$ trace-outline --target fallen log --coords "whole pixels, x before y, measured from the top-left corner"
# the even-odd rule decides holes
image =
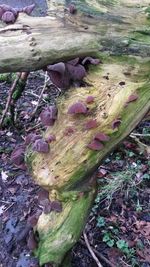
[[[47,262],[52,262],[59,266],[68,250],[76,243],[86,222],[86,219],[95,196],[96,187],[95,180],[91,180],[92,175],[106,155],[133,130],[150,108],[150,95],[149,91],[150,85],[150,81],[147,76],[150,69],[149,62],[145,59],[137,59],[133,57],[109,57],[103,59],[103,64],[92,69],[86,79],[88,87],[72,88],[59,100],[58,107],[58,118],[53,127],[49,127],[43,137],[48,138],[51,134],[56,136],[56,140],[50,144],[50,152],[45,154],[29,151],[27,158],[28,163],[31,167],[33,176],[36,182],[44,188],[49,191],[50,200],[61,201],[63,209],[60,214],[53,212],[46,214],[42,214],[39,219],[36,229],[38,231],[40,240],[38,249],[36,253],[40,260],[41,265]],[[88,107],[88,112],[85,114],[68,114],[68,108],[79,101]],[[92,96],[95,100],[91,103],[87,104],[87,96]],[[93,121],[96,121],[96,126],[91,126]],[[94,142],[102,139],[101,143]]]
[[[59,12],[59,8],[56,8],[55,12],[50,12],[51,16],[45,17],[30,17],[24,14],[20,14],[15,24],[7,25],[0,23],[0,45],[1,49],[0,60],[0,72],[7,72],[28,71],[40,69],[49,64],[60,61],[64,61],[77,56],[82,56],[94,54],[94,52],[100,50],[112,54],[119,54],[140,55],[146,57],[150,56],[150,39],[149,20],[147,16],[149,13],[148,8],[149,0],[142,1],[141,3],[137,0],[132,3],[129,1],[104,1],[106,2],[97,1],[91,2],[93,1],[78,1],[76,6],[78,11],[74,14],[70,14],[67,10],[65,13]]]

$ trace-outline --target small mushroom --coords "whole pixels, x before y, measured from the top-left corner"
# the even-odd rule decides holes
[[[99,59],[95,59],[91,57],[85,57],[82,61],[82,65],[84,65],[88,63],[95,65],[97,65],[101,62],[100,61]]]
[[[112,123],[112,129],[118,128],[120,125],[122,121],[119,119],[115,119]]]
[[[81,102],[77,102],[75,103],[69,107],[68,112],[68,114],[86,114],[87,112],[87,108],[85,104]]]
[[[36,140],[41,139],[41,135],[38,135],[34,133],[31,133],[27,135],[25,139],[25,145],[29,145],[34,143]]]
[[[54,141],[56,141],[56,136],[51,134],[46,138],[46,142],[50,143]]]
[[[33,10],[35,6],[35,4],[28,6],[27,6],[23,8],[14,8],[8,5],[2,4],[4,5],[0,5],[0,18],[3,22],[8,23],[14,23],[16,21],[17,17],[20,12],[23,12],[29,15],[30,15]]]
[[[52,126],[55,122],[56,118],[57,120],[57,115],[58,111],[56,106],[52,105],[54,106],[49,106],[47,107],[41,112],[40,117],[41,121],[44,126]]]
[[[70,80],[69,74],[66,71],[66,67],[65,63],[61,62],[51,65],[48,65],[47,67],[48,75],[49,75],[52,82],[54,84],[58,87],[61,88],[65,88],[69,86]]]
[[[86,103],[89,104],[93,103],[94,101],[94,97],[90,95],[86,98]]]
[[[37,247],[37,243],[33,232],[32,229],[29,233],[29,234],[27,242],[27,247],[31,250],[35,250]]]
[[[102,142],[109,141],[109,139],[110,139],[108,135],[105,134],[100,132],[101,133],[97,133],[94,138],[95,140],[102,141]]]
[[[4,12],[1,18],[2,21],[6,23],[14,23],[16,19],[16,18],[13,12],[9,11],[5,11],[7,12]]]
[[[95,128],[98,126],[96,119],[91,119],[87,121],[85,125],[85,129],[87,130]]]
[[[66,67],[72,81],[79,81],[83,79],[86,75],[86,71],[84,67],[85,66],[80,65],[82,64],[73,65],[69,63],[66,63]]]
[[[27,6],[22,9],[24,13],[27,13],[25,14],[30,15],[35,7],[35,4],[33,4],[28,6]]]
[[[19,166],[23,164],[24,162],[25,147],[24,145],[18,145],[13,151],[11,154],[11,162],[12,162],[17,166]]]
[[[130,95],[126,103],[128,104],[129,103],[137,100],[138,99],[138,95],[137,94],[133,94],[131,95]]]
[[[35,141],[32,147],[33,151],[39,152],[42,153],[48,153],[49,151],[49,146],[47,142],[42,139],[39,139]]]
[[[64,74],[65,70],[65,64],[62,62],[57,63],[52,65],[48,65],[47,68],[48,71],[55,71],[59,73]]]
[[[74,4],[70,4],[68,8],[68,9],[71,14],[75,14],[77,11],[77,9],[75,5]]]
[[[57,212],[61,212],[62,210],[62,206],[61,202],[57,201],[53,201],[52,203],[51,201],[51,209]]]
[[[75,128],[70,126],[71,127],[67,127],[64,132],[65,137],[66,136],[70,136],[75,132]]]
[[[89,146],[86,146],[92,150],[97,151],[98,151],[102,149],[103,149],[104,145],[100,142],[96,140],[92,140],[92,142],[87,145]]]
[[[78,57],[76,58],[71,60],[66,63],[73,65],[74,66],[76,66],[79,62],[80,58]]]

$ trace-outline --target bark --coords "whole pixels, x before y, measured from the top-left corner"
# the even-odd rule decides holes
[[[55,62],[68,59],[73,57],[80,56],[84,56],[92,53],[97,50],[98,46],[92,35],[88,33],[82,33],[75,28],[75,26],[66,26],[64,20],[59,18],[59,19],[52,17],[37,18],[29,17],[24,15],[20,15],[19,18],[15,24],[7,26],[0,28],[0,45],[1,49],[0,62],[0,72],[32,71],[33,70],[40,69],[49,64]]]
[[[150,79],[149,75],[150,69],[149,57],[150,53],[150,39],[149,20],[146,14],[146,9],[150,3],[150,0],[140,1],[121,0],[117,1],[77,1],[78,12],[75,16],[67,13],[62,20],[62,11],[56,19],[48,18],[35,18],[20,17],[16,24],[1,30],[0,44],[3,52],[0,56],[0,72],[19,70],[25,71],[40,68],[50,63],[78,56],[83,56],[93,52],[97,46],[96,55],[102,60],[103,64],[91,67],[85,80],[87,87],[72,88],[62,96],[58,102],[58,118],[53,127],[49,127],[44,135],[44,139],[53,133],[57,139],[50,144],[50,152],[46,154],[36,153],[29,147],[26,157],[27,162],[37,183],[49,191],[50,200],[60,200],[63,208],[61,213],[52,212],[40,215],[36,229],[39,235],[39,244],[35,254],[39,257],[40,265],[51,262],[56,266],[69,266],[67,257],[63,262],[66,254],[77,241],[84,227],[96,193],[96,183],[93,174],[105,156],[130,133],[148,111],[150,107]],[[94,102],[87,105],[89,112],[84,115],[68,115],[68,107],[79,100],[86,104],[86,98],[90,95],[94,96]],[[88,148],[88,144],[92,141],[95,135],[100,132],[108,135],[110,139],[105,143],[100,151],[94,151]],[[85,126],[87,121],[92,119],[97,120],[97,127],[87,130]],[[131,95],[137,95],[137,100],[127,104]],[[113,129],[114,121],[118,119],[122,122],[117,128]],[[28,25],[21,31],[22,25]],[[18,50],[14,49],[17,45]],[[67,131],[71,128],[72,132]]]
[[[102,51],[107,51],[112,54],[132,54],[146,56],[150,56],[150,38],[149,21],[148,17],[150,0],[141,1],[137,0],[132,2],[131,0],[126,1],[122,0],[118,1],[91,1],[87,0],[83,1],[77,1],[77,13],[73,15],[69,14],[67,10],[63,13],[62,5],[58,7],[56,6],[57,0],[53,1],[49,1],[49,8],[51,16],[42,18],[29,17],[24,15],[19,15],[19,17],[15,24],[7,26],[1,24],[0,31],[0,45],[1,49],[0,60],[0,72],[21,71],[29,71],[42,68],[44,66],[54,62],[65,60],[78,56],[83,56],[92,53],[99,48]],[[63,4],[64,1],[59,1]]]

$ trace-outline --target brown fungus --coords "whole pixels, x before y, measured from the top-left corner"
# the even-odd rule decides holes
[[[94,138],[96,140],[104,142],[109,141],[109,139],[110,139],[108,135],[105,134],[100,132],[101,133],[97,133]]]
[[[31,133],[27,135],[25,139],[25,145],[29,145],[34,143],[36,140],[41,139],[41,135],[37,135],[36,133]]]
[[[52,105],[54,106],[49,106],[47,107],[41,112],[40,117],[41,121],[44,126],[50,126],[54,125],[56,118],[57,120],[57,115],[58,111],[56,106]]]
[[[82,65],[84,65],[89,63],[93,65],[97,65],[102,62],[98,59],[97,59],[90,57],[85,57],[82,61]]]
[[[64,132],[65,137],[66,136],[70,136],[75,132],[75,128],[70,126],[66,128]]]
[[[32,230],[30,230],[27,241],[27,246],[29,249],[30,250],[35,250],[37,247],[37,242],[35,238],[34,233]]]
[[[46,142],[50,143],[54,141],[56,141],[56,136],[52,134],[51,134],[46,138]]]
[[[87,108],[85,104],[81,102],[77,102],[75,103],[69,107],[68,112],[68,114],[86,114],[87,112]]]
[[[54,84],[58,87],[61,88],[66,88],[68,87],[70,83],[70,79],[68,73],[66,71],[66,67],[65,63],[61,62],[51,65],[48,65],[47,67],[48,75],[49,75],[52,82]]]
[[[32,147],[33,151],[39,152],[42,153],[48,153],[49,151],[49,146],[47,142],[42,139],[39,139],[35,141]]]
[[[70,76],[70,79],[73,81],[79,81],[83,79],[86,75],[86,71],[84,67],[85,66],[83,66],[80,64],[73,65],[69,63],[66,63],[66,68]]]
[[[126,103],[128,104],[129,103],[137,100],[138,99],[138,95],[136,93],[131,95],[130,95]]]
[[[28,15],[30,15],[35,7],[35,4],[34,4],[27,6],[22,9],[22,11]]]
[[[98,126],[96,119],[91,119],[87,121],[85,125],[85,129],[87,130],[95,128]]]
[[[76,66],[79,62],[80,58],[78,57],[76,58],[71,60],[66,63],[73,65],[74,66]]]
[[[27,6],[23,8],[14,8],[8,5],[2,4],[4,5],[0,5],[0,19],[7,24],[8,23],[13,23],[15,22],[17,18],[19,13],[22,12],[28,14],[26,15],[30,15],[33,10],[35,6],[35,4],[28,6]]]
[[[4,12],[1,18],[2,21],[6,23],[14,23],[16,19],[16,17],[13,12],[9,11],[5,11],[7,12]]]
[[[94,97],[90,95],[86,98],[86,103],[89,104],[93,103],[94,101]]]
[[[51,209],[54,211],[58,212],[62,212],[62,203],[58,201],[55,201],[51,202]]]
[[[103,144],[96,140],[92,140],[92,142],[88,144],[88,146],[87,147],[92,150],[97,151],[102,150],[104,146]]]
[[[115,119],[112,123],[112,129],[115,129],[119,127],[122,121],[119,119]]]
[[[18,145],[13,151],[11,154],[11,162],[15,164],[16,166],[20,166],[20,165],[24,164],[24,158],[25,150],[25,146],[23,145]]]
[[[68,9],[70,13],[71,14],[75,14],[77,11],[77,9],[75,5],[74,4],[70,4],[68,7]]]

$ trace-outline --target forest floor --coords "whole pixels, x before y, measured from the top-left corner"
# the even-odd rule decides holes
[[[92,251],[97,257],[103,267],[150,267],[150,209],[149,204],[150,182],[150,122],[147,115],[130,136],[119,145],[103,162],[97,171],[98,194],[85,229],[85,235],[83,235],[77,244],[72,250],[72,267],[98,267],[87,247],[86,235]],[[36,118],[30,122],[30,116],[37,104],[39,95],[44,83],[44,73],[38,72],[30,74],[25,91],[17,103],[16,116],[17,122],[16,127],[10,126],[4,129],[0,130],[0,267],[38,267],[38,260],[32,255],[32,248],[36,246],[33,236],[33,227],[36,222],[36,218],[41,212],[46,210],[47,200],[47,192],[34,183],[28,171],[24,168],[20,169],[13,165],[10,159],[10,155],[17,145],[23,142],[27,134],[33,131],[37,133],[41,132],[42,128],[38,116],[43,107],[54,102],[55,99],[61,92],[51,85],[46,87]],[[0,82],[0,114],[4,108],[10,84],[5,82]],[[47,264],[43,267],[51,267],[51,264]]]

